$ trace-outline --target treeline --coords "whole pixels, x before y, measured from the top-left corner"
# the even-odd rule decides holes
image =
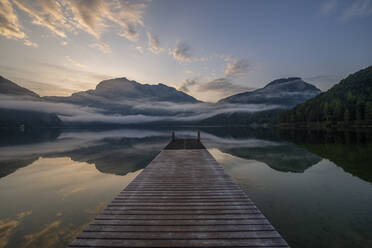
[[[308,124],[312,123],[325,124],[372,124],[372,66],[371,66],[347,77],[339,83],[326,92],[320,94],[314,98],[309,100],[302,104],[297,105],[296,107],[280,114],[279,119],[279,124]]]

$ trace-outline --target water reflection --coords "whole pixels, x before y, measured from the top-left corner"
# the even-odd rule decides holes
[[[71,130],[57,132],[56,130],[45,130],[45,135],[38,136],[32,132],[28,133],[17,133],[13,135],[13,141],[8,143],[2,142],[0,148],[0,177],[6,176],[21,168],[34,162],[40,157],[68,157],[77,162],[86,162],[95,165],[98,170],[104,173],[109,173],[118,175],[122,175],[139,170],[147,165],[161,150],[165,146],[169,140],[169,131],[127,130],[100,130],[93,131]],[[38,137],[32,142],[34,136]]]
[[[372,137],[370,132],[343,132],[230,128],[210,128],[201,128],[202,141],[233,178],[253,199],[293,247],[368,247],[372,245],[369,234],[372,230],[372,212],[369,207],[372,203]],[[170,140],[170,129],[65,130],[50,129],[31,132],[0,132],[0,247],[65,247],[99,211],[153,159]],[[180,128],[175,131],[178,136],[195,137],[197,128]]]
[[[277,171],[302,173],[307,169],[316,164],[323,158],[327,158],[348,172],[365,180],[372,182],[372,168],[366,165],[372,164],[372,132],[351,132],[288,130],[254,129],[240,128],[201,128],[202,132],[203,143],[209,148],[216,148],[223,152],[242,158],[260,161]],[[0,177],[7,176],[15,171],[32,163],[40,157],[68,157],[75,161],[94,164],[99,172],[123,175],[145,167],[160,151],[170,140],[170,129],[147,130],[139,129],[95,130],[65,130],[47,129],[42,131],[21,133],[7,133],[3,135],[0,144]],[[186,137],[195,136],[196,129],[180,129],[176,131],[177,135]]]
[[[92,164],[74,162],[69,157],[47,158],[41,157],[31,164],[0,180],[1,209],[0,214],[0,247],[65,247],[104,206],[141,171],[128,173],[125,177],[99,173]]]
[[[344,131],[326,130],[278,130],[278,136],[282,138],[290,141],[312,153],[329,160],[345,170],[345,171],[366,181],[372,182],[372,132],[369,130],[356,130],[352,131],[348,130]]]

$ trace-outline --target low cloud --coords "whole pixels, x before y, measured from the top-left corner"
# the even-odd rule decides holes
[[[189,45],[185,43],[181,42],[177,42],[176,47],[172,50],[169,51],[169,52],[173,57],[175,59],[178,61],[183,62],[190,62],[192,61],[192,57],[190,51],[191,49]]]
[[[87,131],[81,130],[78,132],[64,131],[56,140],[38,143],[17,145],[16,147],[13,145],[0,147],[0,162],[26,156],[33,156],[36,154],[45,156],[49,154],[63,153],[86,147],[95,146],[102,143],[105,140],[110,140],[128,138],[136,138],[140,139],[150,137],[169,137],[169,132],[156,130],[118,129],[105,131]]]
[[[0,147],[0,162],[18,158],[38,155],[39,156],[46,156],[56,154],[65,153],[86,147],[93,147],[112,140],[125,139],[130,139],[134,138],[139,139],[145,139],[151,137],[160,137],[169,138],[170,134],[168,130],[156,130],[134,129],[120,129],[100,131],[87,131],[81,130],[77,132],[66,130],[61,133],[55,140],[28,144],[5,146]],[[208,147],[227,147],[231,148],[238,147],[258,147],[277,146],[282,144],[276,142],[251,138],[245,138],[239,139],[227,137],[220,137],[201,130],[201,136],[205,144],[208,144]],[[176,130],[176,136],[185,137],[195,137],[195,131],[187,130]],[[30,213],[23,214],[18,214],[19,217]],[[142,148],[147,144],[141,144]]]
[[[25,110],[39,112],[56,114],[62,121],[67,122],[90,123],[94,123],[98,122],[102,123],[129,124],[162,121],[197,121],[212,117],[220,114],[242,112],[249,113],[268,110],[278,108],[278,106],[261,104],[212,104],[208,103],[188,104],[177,104],[173,102],[150,102],[126,101],[124,105],[135,106],[132,112],[137,114],[124,115],[120,114],[114,114],[103,109],[88,107],[83,107],[78,105],[63,103],[58,103],[43,101],[33,101],[29,100],[2,96],[0,99],[0,108],[19,110]],[[152,113],[151,115],[143,113]]]

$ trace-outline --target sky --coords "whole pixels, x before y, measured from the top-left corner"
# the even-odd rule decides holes
[[[33,0],[0,0],[0,75],[42,95],[69,95],[74,92],[92,89],[102,80],[118,77],[123,77],[143,83],[154,84],[163,83],[183,91],[201,100],[214,102],[230,95],[259,88],[277,78],[297,76],[325,91],[346,76],[372,64],[372,0],[333,0],[311,1],[297,0],[293,1],[261,0],[240,1],[152,0],[135,1],[75,0]]]

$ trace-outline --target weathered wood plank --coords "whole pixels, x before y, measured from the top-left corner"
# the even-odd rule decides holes
[[[149,206],[145,207],[139,206],[125,207],[127,206],[108,207],[103,210],[104,211],[135,211],[146,212],[153,211],[157,213],[162,211],[170,213],[173,213],[169,211],[177,212],[186,211],[198,211],[202,212],[202,211],[214,213],[212,212],[217,211],[243,211],[247,210],[258,209],[253,205],[249,205],[251,206],[232,206],[228,207],[222,206],[195,206],[189,207],[167,206],[169,207]]]
[[[137,215],[149,215],[153,214],[160,215],[206,215],[229,214],[246,214],[259,213],[258,209],[255,206],[254,208],[246,210],[209,210],[211,209],[205,210],[189,210],[191,209],[177,210],[172,209],[164,210],[156,210],[152,209],[144,210],[132,209],[134,210],[122,209],[107,209],[107,208],[102,211],[101,214],[109,214],[114,215],[118,214]]]
[[[111,203],[107,205],[109,206],[244,206],[251,205],[254,203],[248,200],[247,201],[231,202],[139,202],[141,203],[135,202],[125,202]]]
[[[155,232],[188,232],[224,232],[247,231],[269,231],[275,229],[269,224],[264,224],[260,225],[256,224],[252,225],[210,225],[200,226],[196,225],[182,226],[125,226],[103,225],[95,225],[91,224],[84,231],[114,232],[150,232],[148,233]]]
[[[170,214],[165,215],[165,214],[161,215],[155,214],[140,215],[120,214],[101,214],[94,219],[99,220],[187,220],[197,220],[201,219],[206,220],[206,219],[211,220],[219,220],[221,219],[226,220],[243,219],[241,218],[248,219],[264,219],[265,217],[258,211],[254,211],[254,213],[246,214],[230,214],[208,215],[192,214],[188,215]]]
[[[165,239],[230,239],[228,238],[237,239],[241,239],[264,238],[280,238],[279,232],[273,231],[236,231],[232,232],[227,231],[223,232],[154,232],[150,233],[146,232],[82,232],[77,238],[114,239],[148,239],[152,240]]]
[[[122,239],[118,240],[114,239],[80,239],[78,238],[72,242],[71,247],[86,246],[116,247],[222,247],[255,246],[259,247],[276,246],[287,246],[286,242],[282,238],[246,239],[216,239],[194,240],[173,239],[159,240],[149,240],[139,239],[135,240],[127,239]]]
[[[118,220],[119,219],[113,220],[97,220],[97,219],[92,222],[92,224],[101,225],[170,225],[174,226],[189,225],[245,225],[260,224],[258,225],[265,224],[270,224],[266,219],[239,219],[217,220],[219,219],[211,220],[190,220],[186,219],[180,220],[169,220],[165,219],[161,220]]]

